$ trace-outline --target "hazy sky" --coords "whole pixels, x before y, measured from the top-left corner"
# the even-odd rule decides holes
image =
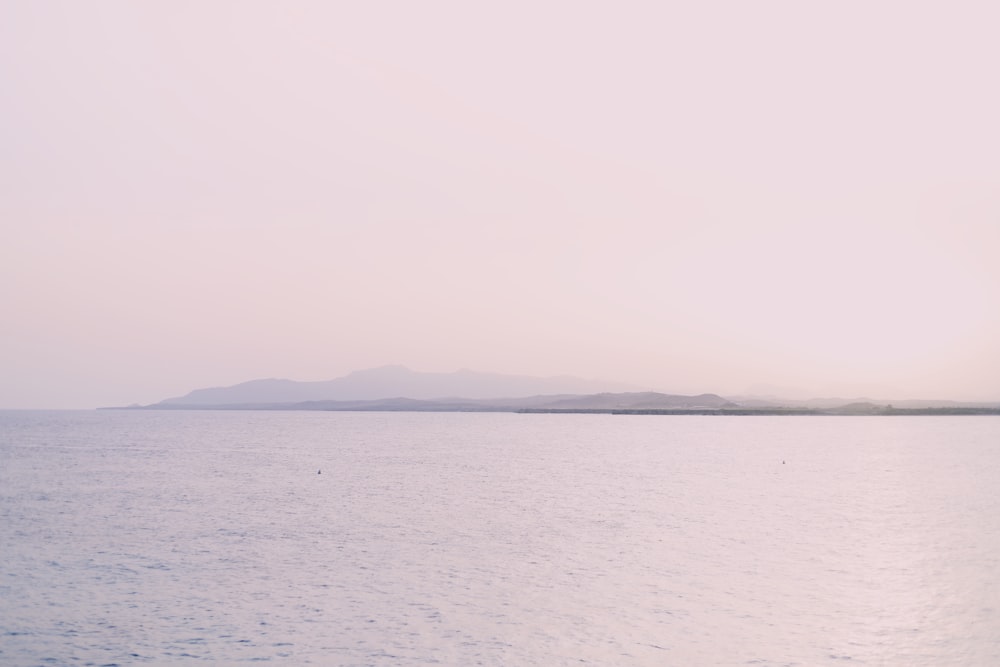
[[[193,389],[267,377],[318,380],[392,362],[427,371],[475,370],[615,379],[665,391],[732,393],[794,387],[815,395],[1000,399],[1000,4],[957,0],[594,2],[545,0],[380,2],[204,0],[0,0],[0,407],[86,407],[155,401]]]

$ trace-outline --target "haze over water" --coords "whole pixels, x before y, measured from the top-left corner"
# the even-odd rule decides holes
[[[322,381],[392,364],[440,374],[462,369],[539,377],[570,375],[667,393],[979,401],[1000,401],[1000,88],[995,86],[1000,5],[982,0],[743,1],[585,3],[556,0],[369,2],[3,0],[0,17],[0,408],[41,409],[141,404],[262,378]],[[0,664],[14,666],[272,662],[325,665],[982,665],[1000,665],[1000,463],[998,418],[721,418],[584,415],[139,412],[0,412]]]
[[[670,417],[582,415],[224,412],[0,412],[0,662],[15,667],[44,664],[236,664],[252,661],[325,665],[832,665],[987,666],[1000,664],[1000,417]]]

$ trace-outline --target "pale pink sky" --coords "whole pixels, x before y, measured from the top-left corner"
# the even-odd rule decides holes
[[[79,407],[152,402],[196,388],[271,376],[314,381],[393,362],[432,372],[466,368],[521,374],[598,376],[676,393],[740,393],[769,386],[799,388],[808,394],[1000,400],[1000,38],[1000,5],[988,1],[531,2],[121,1],[2,0],[0,12],[0,407]]]

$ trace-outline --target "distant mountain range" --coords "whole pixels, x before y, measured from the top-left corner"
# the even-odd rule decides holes
[[[460,370],[452,373],[433,373],[413,371],[405,367],[396,365],[357,371],[330,381],[303,382],[281,379],[260,379],[228,387],[199,389],[182,396],[163,400],[157,406],[186,406],[197,407],[246,404],[300,403],[310,401],[366,401],[400,398],[421,400],[460,399],[482,400],[544,395],[575,395],[637,391],[638,387],[619,383],[562,376],[544,378]]]
[[[354,372],[330,381],[303,382],[281,379],[261,379],[226,387],[200,389],[147,406],[130,406],[139,409],[229,409],[383,411],[495,411],[738,414],[976,414],[1000,411],[1000,403],[967,403],[919,400],[877,401],[866,398],[822,398],[803,401],[768,397],[745,396],[728,398],[713,394],[691,396],[642,391],[632,385],[566,376],[544,378],[462,370],[451,373],[416,372],[402,366],[386,366]]]
[[[653,392],[627,392],[584,395],[543,395],[515,398],[479,399],[453,398],[431,399],[414,399],[402,397],[367,400],[327,400],[292,402],[265,402],[198,405],[165,402],[139,408],[164,410],[175,409],[272,410],[371,411],[482,412],[494,411],[569,412],[603,412],[659,410],[663,411],[694,410],[704,411],[739,407],[725,399],[713,394],[690,396],[661,394]]]

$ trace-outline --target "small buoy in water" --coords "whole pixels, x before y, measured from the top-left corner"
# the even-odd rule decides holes
[[[785,463],[784,459],[782,462],[783,466]]]
[[[317,474],[321,474],[321,470],[322,469],[318,470]]]

